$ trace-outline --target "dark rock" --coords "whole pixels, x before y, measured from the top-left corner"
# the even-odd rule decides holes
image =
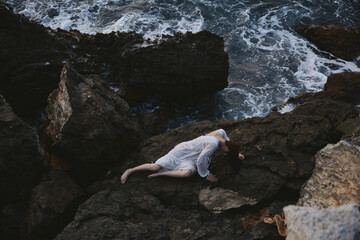
[[[343,73],[333,74],[328,77],[326,85],[324,91],[331,99],[338,100],[353,104],[360,104],[360,95],[358,91],[360,88],[360,72],[345,72]]]
[[[10,82],[7,87],[7,100],[12,103],[12,107],[14,107],[23,119],[36,119],[37,117],[36,113],[45,109],[48,95],[55,89],[56,89],[60,80],[60,75],[63,64],[38,63],[36,64],[30,64],[24,65],[14,72]]]
[[[51,236],[54,232],[58,232],[65,226],[61,224],[66,220],[70,221],[66,218],[73,217],[71,213],[76,210],[82,195],[84,194],[83,190],[67,175],[60,171],[51,171],[40,184],[32,189],[28,219],[28,231],[33,238],[42,239],[49,239],[55,236]]]
[[[1,195],[0,202],[0,206],[7,202],[26,198],[30,190],[39,179],[43,168],[43,160],[38,148],[38,140],[36,131],[29,126],[16,115],[14,113],[9,105],[0,94],[0,178],[0,189]]]
[[[59,15],[59,10],[54,8],[52,8],[48,10],[47,13],[50,18],[53,18]]]
[[[151,95],[155,92],[172,98],[175,96],[183,98],[188,98],[192,96],[205,95],[221,90],[227,86],[228,66],[228,55],[223,51],[224,47],[223,39],[207,31],[203,31],[196,34],[189,33],[183,34],[177,34],[173,37],[167,36],[161,40],[160,44],[125,52],[123,58],[125,61],[120,63],[118,77],[119,81],[125,82],[129,89],[147,95]]]
[[[350,61],[354,61],[360,54],[360,27],[349,27],[336,25],[320,26],[315,25],[315,26],[300,27],[295,30],[300,34],[319,47],[321,50],[329,52],[338,57]]]
[[[168,128],[168,124],[169,114],[165,111],[158,110],[153,112],[145,114],[141,119],[140,122],[144,130],[145,136],[154,136],[158,134],[164,133]]]
[[[239,239],[242,240],[278,240],[285,239],[285,237],[281,237],[278,233],[276,227],[276,226],[265,223],[264,222],[260,222],[260,223],[254,225],[249,228]]]
[[[55,239],[75,239],[79,238],[94,239],[146,239],[170,239],[161,223],[159,225],[159,220],[166,210],[157,199],[145,192],[140,194],[136,189],[129,191],[105,191],[94,195],[83,204],[79,208],[77,212],[73,223],[69,224],[62,233],[58,235]]]
[[[155,197],[140,189],[131,189],[126,187],[124,188],[103,191],[94,195],[78,208],[74,221],[64,228],[63,232],[55,238],[56,240],[85,238],[88,239],[197,239],[201,238],[220,239],[228,239],[235,238],[241,235],[244,231],[240,220],[233,217],[219,218],[206,212],[195,210],[189,210],[185,211],[170,207],[166,207]]]
[[[325,83],[324,91],[317,93],[305,93],[299,96],[289,99],[288,102],[297,105],[309,101],[313,99],[330,99],[338,101],[342,101],[354,105],[360,104],[360,96],[358,90],[360,87],[360,72],[342,72],[344,73],[333,74],[329,76],[326,85]]]
[[[45,142],[49,152],[73,164],[74,168],[80,170],[85,174],[97,174],[113,163],[120,161],[125,158],[128,153],[135,149],[141,138],[141,133],[136,123],[132,119],[130,115],[127,103],[114,92],[110,88],[110,87],[97,76],[91,76],[85,77],[81,75],[69,66],[65,66],[62,72],[59,87],[49,97],[48,101],[49,103],[46,109],[47,116],[44,128]]]
[[[27,216],[28,206],[27,202],[16,202],[7,205],[1,208],[0,215],[0,233],[1,239],[18,240],[23,240],[28,239],[27,222]]]
[[[0,61],[1,65],[0,74],[0,89],[3,91],[12,78],[12,74],[24,65],[29,64],[61,62],[65,59],[69,58],[67,51],[67,47],[61,42],[56,40],[43,26],[30,21],[23,16],[14,14],[9,9],[3,2],[0,2],[0,44],[2,47],[0,51]]]

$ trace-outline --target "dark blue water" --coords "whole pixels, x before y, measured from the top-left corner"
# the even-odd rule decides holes
[[[219,1],[211,0],[190,1],[186,0],[122,0],[118,1],[102,0],[7,0],[17,11],[51,28],[75,29],[88,33],[119,31],[135,31],[144,34],[146,38],[154,39],[158,35],[180,32],[208,30],[222,36],[225,41],[225,49],[229,56],[230,71],[228,87],[203,103],[191,108],[172,106],[174,113],[169,125],[173,127],[199,120],[239,119],[268,115],[272,107],[284,103],[289,98],[305,92],[321,91],[329,74],[345,71],[360,71],[360,62],[347,62],[320,51],[312,44],[305,40],[294,31],[295,26],[317,24],[339,24],[349,26],[360,26],[360,4],[358,0],[269,0],[265,1],[257,0],[237,1],[223,0]],[[133,110],[139,113],[161,108],[156,100]],[[284,111],[291,110],[292,106],[288,106]]]

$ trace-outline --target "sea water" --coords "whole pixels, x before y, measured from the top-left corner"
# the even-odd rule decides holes
[[[346,71],[360,71],[360,59],[351,62],[340,59],[326,52],[321,51],[314,45],[299,35],[294,29],[298,26],[317,24],[317,25],[338,24],[349,26],[360,26],[360,4],[358,0],[213,0],[66,0],[7,0],[17,13],[22,14],[50,28],[76,29],[84,33],[94,34],[98,32],[107,33],[114,31],[134,31],[144,34],[145,38],[153,39],[162,34],[172,34],[176,32],[198,32],[202,30],[208,30],[223,37],[225,42],[225,50],[229,55],[229,83],[228,87],[195,106],[187,107],[174,104],[169,127],[174,127],[200,120],[241,119],[268,115],[273,107],[285,103],[287,99],[305,92],[316,92],[322,90],[327,78],[331,74]],[[163,108],[163,103],[156,98],[132,109],[134,114],[141,114]],[[292,110],[294,106],[286,106],[281,113]]]

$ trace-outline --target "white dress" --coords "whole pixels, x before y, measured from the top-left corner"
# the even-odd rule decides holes
[[[170,152],[156,161],[155,163],[164,168],[160,171],[167,171],[185,169],[190,170],[194,173],[196,169],[201,177],[207,177],[210,173],[208,169],[210,162],[210,157],[214,151],[218,148],[219,141],[216,137],[212,136],[201,136],[189,141],[183,142],[174,147]],[[225,140],[230,141],[223,129],[218,129],[218,131]]]

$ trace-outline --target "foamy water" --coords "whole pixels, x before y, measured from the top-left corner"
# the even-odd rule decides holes
[[[322,90],[327,78],[331,74],[346,71],[360,71],[359,63],[342,60],[322,51],[295,32],[295,26],[317,24],[339,24],[351,26],[360,26],[360,5],[358,1],[338,0],[301,0],[297,1],[273,0],[262,1],[258,0],[236,1],[190,0],[124,0],[120,1],[100,0],[63,1],[57,0],[8,0],[15,10],[44,25],[52,28],[77,29],[82,32],[93,34],[98,32],[107,33],[114,31],[135,31],[144,34],[144,38],[154,38],[158,35],[180,32],[208,30],[222,36],[225,41],[225,49],[229,55],[230,70],[229,75],[229,86],[204,103],[190,109],[174,105],[174,114],[171,124],[175,126],[199,120],[240,119],[269,114],[273,106],[283,104],[289,98],[305,92],[314,92]],[[135,109],[134,112],[144,112],[163,107],[156,99]],[[290,106],[286,111],[291,110]]]

